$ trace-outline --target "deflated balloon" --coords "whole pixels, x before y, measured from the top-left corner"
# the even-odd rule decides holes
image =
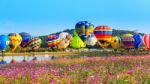
[[[72,48],[76,48],[77,49],[86,47],[85,43],[81,40],[77,33],[74,31],[73,35],[73,39],[70,44],[70,45]]]
[[[19,45],[20,45],[22,41],[22,37],[17,33],[12,33],[8,35],[9,37],[10,42],[9,45],[13,52]]]
[[[149,50],[150,52],[150,34],[145,34],[142,39],[143,40],[143,44],[146,46],[147,50]]]
[[[134,42],[134,48],[137,49],[141,47],[142,43],[142,35],[138,34],[134,34],[133,37],[135,41]]]
[[[6,35],[0,35],[0,50],[5,51],[7,48],[9,44],[9,37]]]
[[[91,23],[87,21],[81,21],[79,22],[75,25],[75,29],[77,33],[82,40],[82,41],[86,41],[84,40],[88,37],[87,36],[92,34],[94,30],[94,25]]]
[[[85,43],[87,48],[91,48],[92,46],[96,45],[97,39],[94,34],[90,35],[89,35],[87,39],[86,38]]]
[[[41,44],[42,44],[42,40],[39,38],[32,38],[28,43],[28,44],[32,49],[33,50],[40,48]]]
[[[20,33],[20,34],[22,38],[21,46],[22,48],[26,48],[28,45],[29,40],[31,40],[31,35],[25,32],[24,32]]]
[[[58,47],[59,43],[60,45],[60,40],[59,35],[55,34],[54,34],[47,36],[46,42],[47,41],[49,47],[53,49],[59,48]]]
[[[134,41],[135,41],[132,34],[124,34],[122,37],[122,41],[126,49],[134,48]]]
[[[118,49],[120,47],[121,43],[121,38],[117,36],[113,37],[112,38],[111,45],[113,48],[114,49]]]
[[[111,41],[112,35],[112,28],[108,26],[97,26],[94,31],[94,34],[96,37],[100,46],[104,48],[105,47],[109,46]]]

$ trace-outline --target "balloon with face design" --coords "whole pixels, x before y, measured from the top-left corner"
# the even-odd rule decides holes
[[[111,40],[112,36],[112,28],[108,26],[97,26],[94,31],[94,35],[95,35],[98,41],[98,44],[103,48],[105,48],[110,45]]]
[[[86,38],[93,33],[94,29],[94,25],[90,22],[86,21],[80,21],[75,25],[75,29],[77,33],[82,40],[83,41],[85,41]]]
[[[112,38],[111,45],[113,48],[114,49],[118,49],[120,47],[121,43],[121,38],[117,36],[113,37]]]

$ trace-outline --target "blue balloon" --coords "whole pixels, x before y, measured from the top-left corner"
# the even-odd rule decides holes
[[[23,33],[18,33],[21,35],[22,39],[21,46],[22,48],[26,48],[28,45],[28,41],[31,40],[32,36],[31,38],[31,35],[25,32],[21,32]]]
[[[0,50],[5,51],[7,48],[9,44],[9,37],[6,35],[0,35]]]
[[[133,37],[135,41],[134,42],[134,48],[137,49],[141,47],[142,43],[142,35],[138,34],[134,34]]]

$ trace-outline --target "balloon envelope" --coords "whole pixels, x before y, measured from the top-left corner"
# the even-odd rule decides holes
[[[53,49],[57,48],[60,43],[60,40],[59,35],[55,34],[54,34],[47,36],[47,39],[46,40],[48,44],[48,46],[52,48]]]
[[[13,52],[19,45],[20,45],[22,41],[22,37],[17,33],[12,33],[8,35],[9,37],[10,42],[9,45]]]
[[[28,41],[31,40],[31,35],[25,32],[24,32],[20,33],[20,34],[22,38],[21,46],[22,48],[26,48],[28,45]]]
[[[150,52],[150,34],[145,34],[142,39],[143,40],[143,44],[146,46],[147,50],[149,50]]]
[[[101,47],[105,47],[109,46],[111,41],[112,35],[112,28],[108,26],[97,26],[94,31],[94,34],[99,42],[99,44]]]
[[[113,48],[114,49],[118,49],[120,47],[121,43],[121,38],[117,36],[113,37],[112,38],[111,45]]]
[[[93,33],[91,36],[90,34],[86,40],[85,41],[85,45],[86,43],[87,48],[91,48],[92,46],[96,45],[97,39]]]
[[[91,23],[87,21],[78,21],[80,22],[76,23],[75,28],[76,31],[79,36],[82,40],[82,41],[86,41],[84,40],[88,37],[87,36],[92,34],[94,30],[94,25]]]
[[[133,37],[135,41],[134,42],[134,48],[137,49],[141,47],[142,43],[142,35],[138,34],[134,34]]]
[[[126,49],[134,48],[134,39],[132,34],[124,34],[122,37],[122,41]]]
[[[40,38],[33,38],[29,41],[29,45],[32,49],[33,50],[40,48],[42,41]]]
[[[0,50],[5,51],[9,44],[9,37],[6,35],[0,35]]]
[[[73,39],[70,44],[70,45],[72,48],[76,48],[77,49],[86,47],[86,46],[82,40],[80,38],[76,32],[74,31],[73,35]]]

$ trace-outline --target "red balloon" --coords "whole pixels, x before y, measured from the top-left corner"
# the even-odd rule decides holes
[[[142,39],[143,39],[143,44],[148,48],[146,49],[150,51],[150,34],[145,34]]]

